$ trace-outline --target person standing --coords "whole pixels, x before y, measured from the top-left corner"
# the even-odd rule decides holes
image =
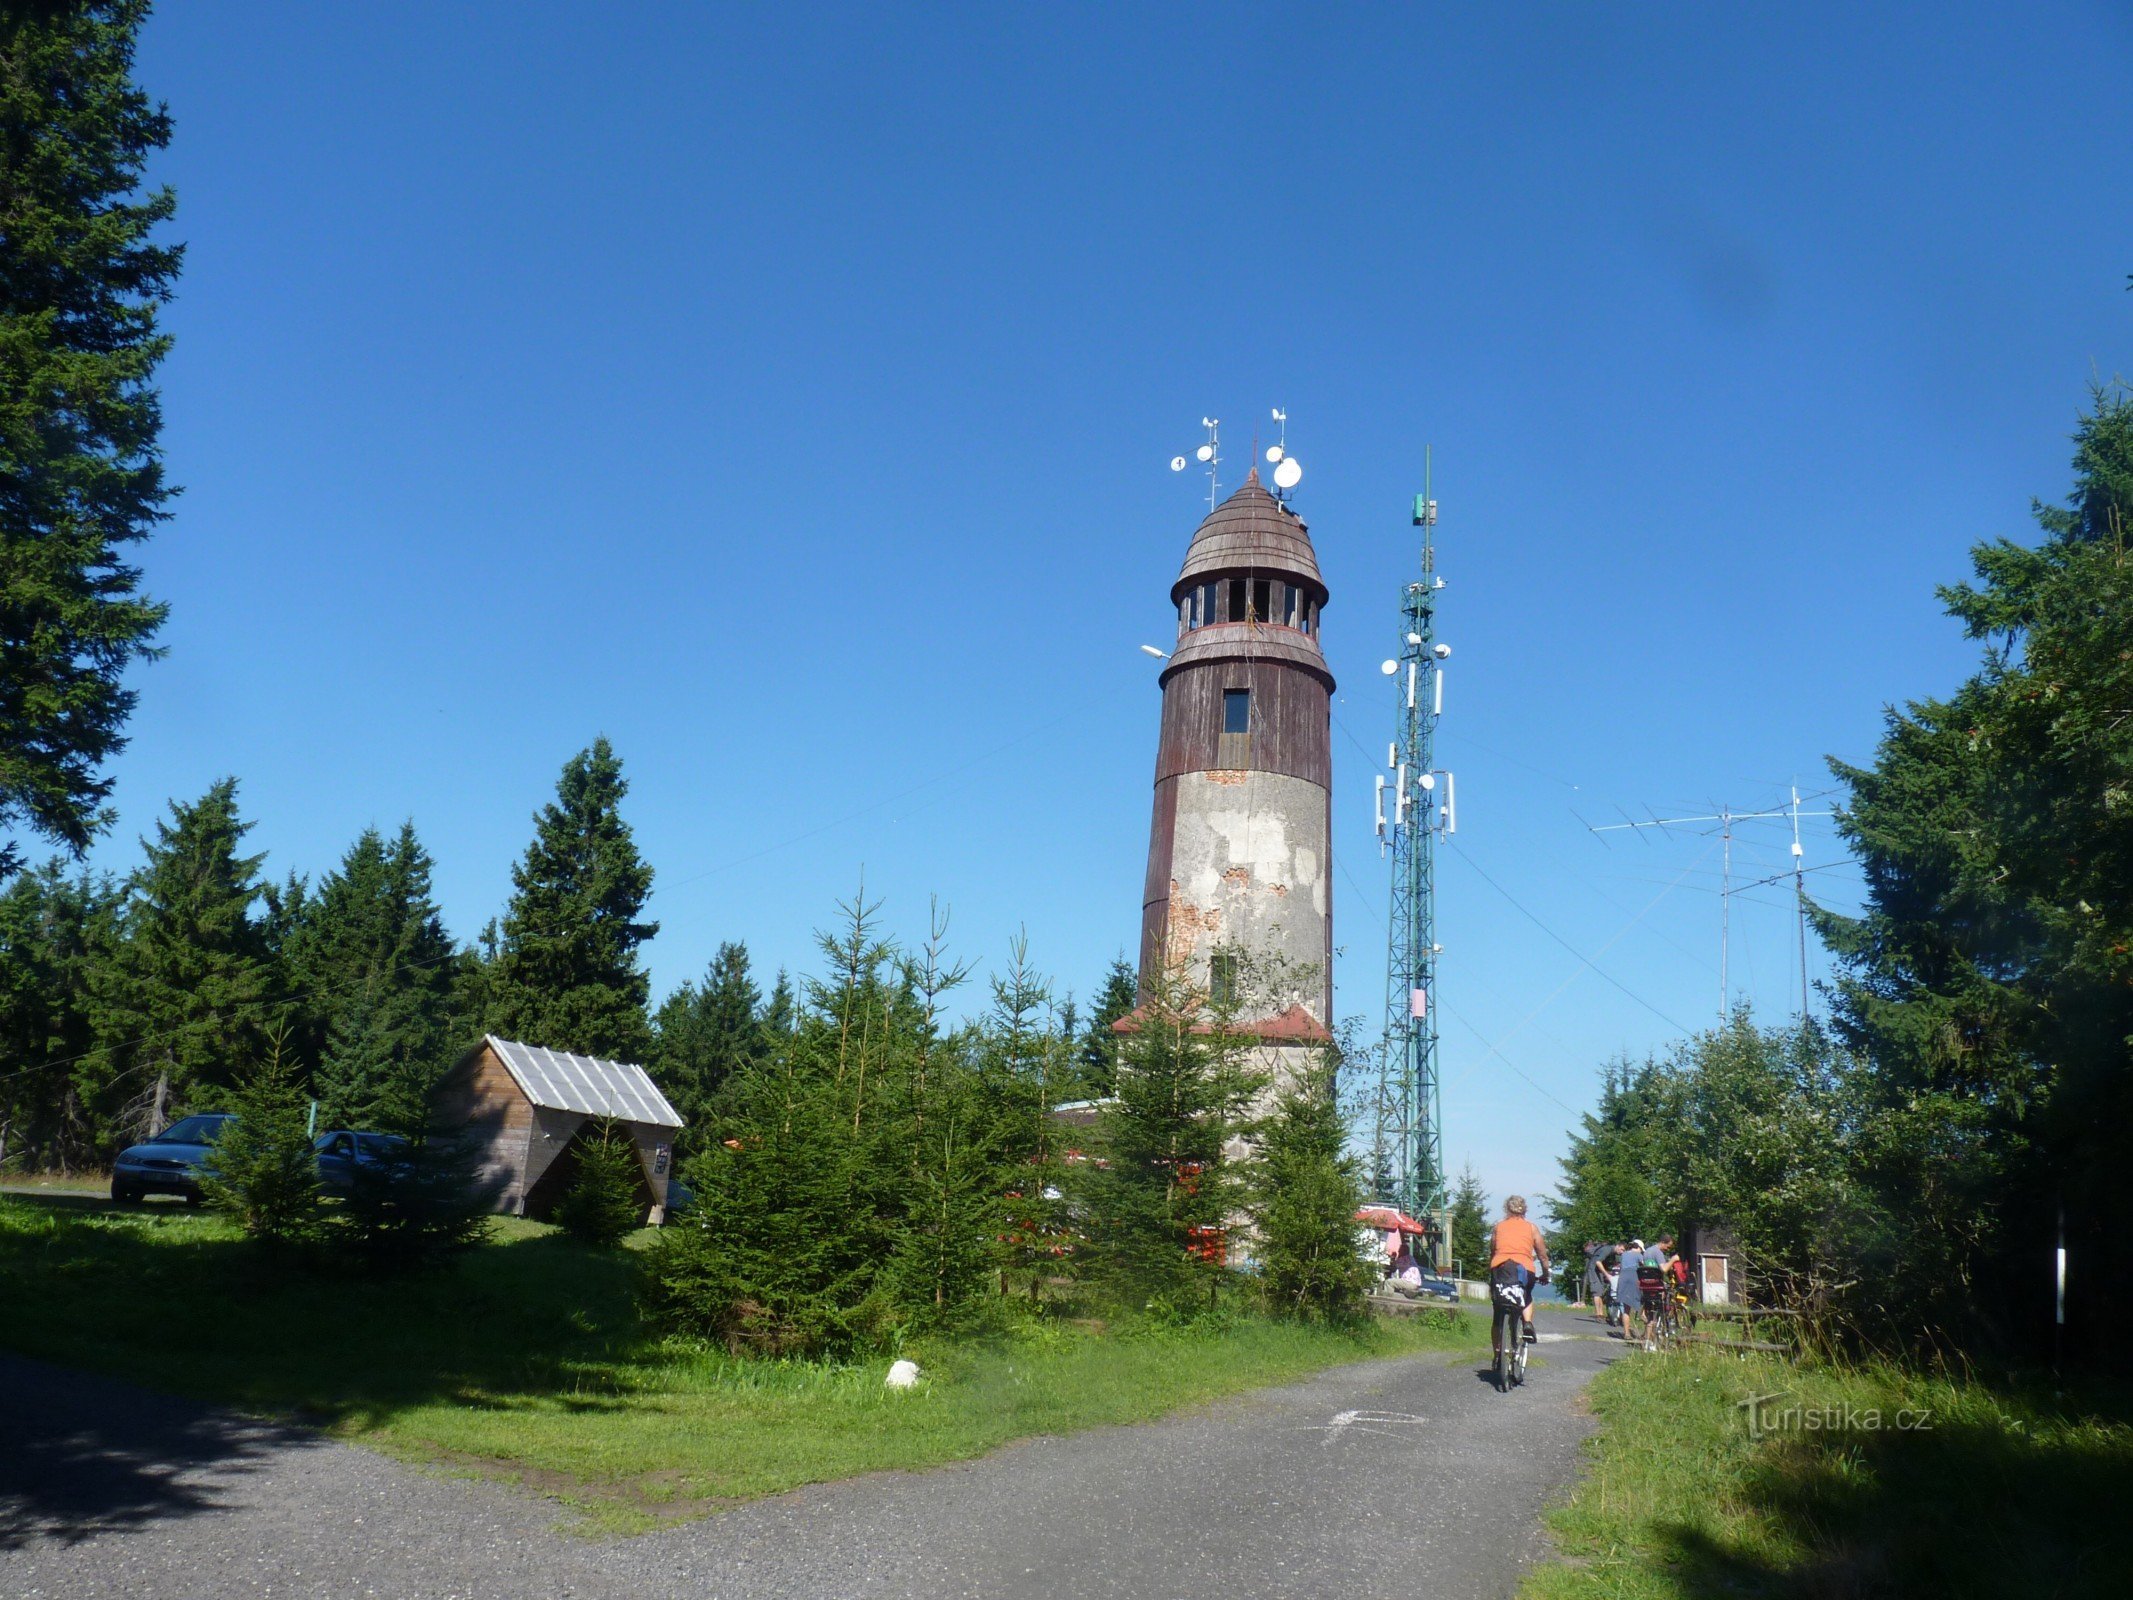
[[[1583,1281],[1584,1290],[1590,1300],[1594,1314],[1604,1321],[1607,1319],[1607,1297],[1611,1289],[1611,1282],[1604,1265],[1606,1253],[1612,1247],[1596,1242],[1588,1242],[1585,1248],[1585,1271]]]

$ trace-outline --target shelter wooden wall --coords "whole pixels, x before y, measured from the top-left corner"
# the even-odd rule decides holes
[[[508,1214],[519,1214],[530,1181],[527,1170],[536,1112],[496,1053],[485,1043],[450,1073],[439,1093],[439,1111],[447,1126],[465,1129],[482,1149],[477,1180],[496,1191],[495,1209]]]

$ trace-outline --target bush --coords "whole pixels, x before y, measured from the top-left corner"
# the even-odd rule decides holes
[[[633,1139],[612,1121],[602,1120],[581,1133],[574,1143],[578,1172],[554,1208],[553,1219],[570,1236],[595,1247],[610,1248],[643,1223],[644,1213],[640,1198],[641,1164]]]

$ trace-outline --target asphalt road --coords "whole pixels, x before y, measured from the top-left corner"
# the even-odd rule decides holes
[[[1471,1358],[1417,1357],[1350,1367],[1155,1423],[1024,1442],[962,1466],[816,1486],[635,1539],[591,1542],[555,1533],[556,1506],[498,1486],[424,1473],[360,1449],[32,1362],[0,1357],[0,1592],[17,1600],[59,1597],[375,1596],[505,1600],[527,1597],[860,1597],[1130,1597],[1134,1600],[1504,1596],[1544,1548],[1537,1515],[1574,1478],[1590,1422],[1578,1400],[1584,1383],[1624,1347],[1580,1335],[1596,1326],[1585,1317],[1554,1316],[1524,1390],[1499,1396]]]

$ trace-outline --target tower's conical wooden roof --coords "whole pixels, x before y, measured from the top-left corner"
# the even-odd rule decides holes
[[[1174,604],[1190,587],[1213,577],[1252,574],[1293,579],[1316,589],[1322,605],[1328,596],[1306,525],[1299,516],[1259,482],[1255,466],[1245,483],[1206,517],[1195,532],[1173,591]]]

